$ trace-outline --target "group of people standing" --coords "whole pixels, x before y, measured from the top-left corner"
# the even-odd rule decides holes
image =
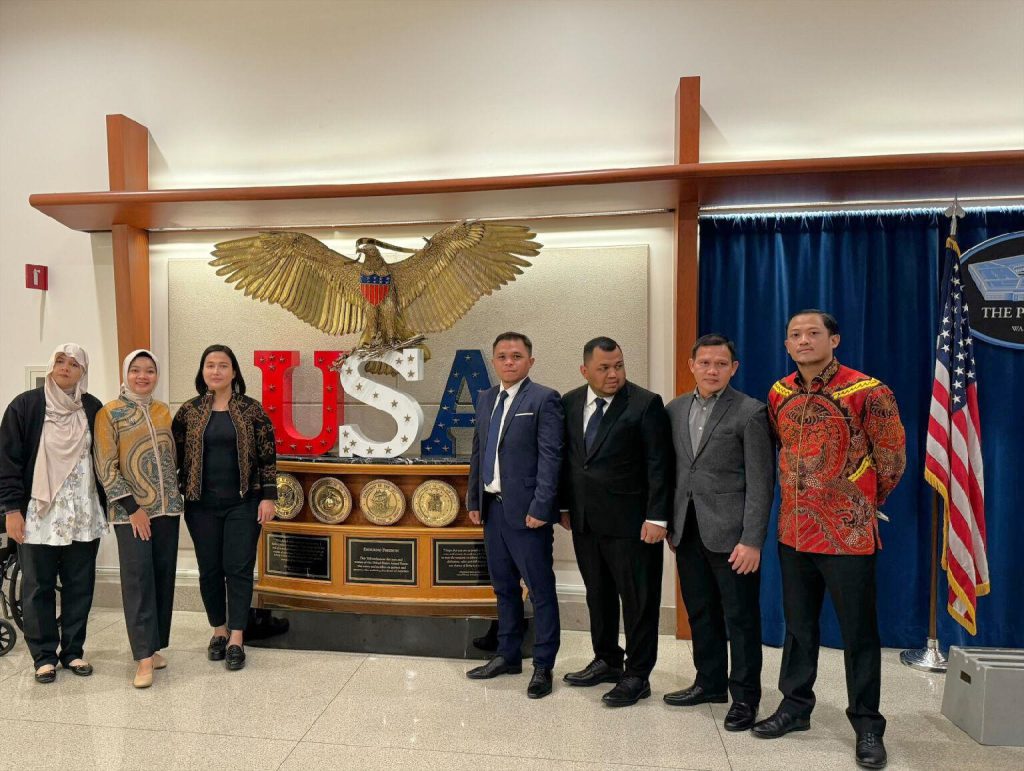
[[[92,675],[93,667],[84,657],[87,622],[94,594],[96,558],[101,537],[112,524],[118,543],[122,596],[130,648],[138,667],[132,681],[137,689],[151,686],[154,672],[168,666],[160,651],[168,647],[174,594],[180,520],[183,514],[196,549],[202,598],[213,633],[207,656],[234,671],[245,666],[244,633],[250,609],[256,551],[261,525],[273,518],[276,495],[276,457],[273,429],[259,402],[245,396],[245,383],[233,352],[224,345],[212,345],[203,352],[195,381],[197,396],[182,405],[172,418],[168,405],[153,398],[160,372],[157,357],[148,350],[135,350],[124,359],[119,397],[104,405],[88,391],[89,357],[79,345],[65,343],[53,352],[43,386],[22,393],[9,404],[0,423],[0,514],[5,515],[6,534],[17,543],[22,575],[22,607],[25,639],[33,659],[36,681],[49,684],[56,679],[58,663],[78,676]],[[60,591],[60,619],[55,602]]]
[[[517,331],[499,335],[491,348],[499,383],[478,397],[467,503],[471,520],[484,525],[487,560],[498,603],[496,656],[466,673],[473,680],[521,673],[525,582],[535,613],[534,669],[526,695],[539,699],[551,693],[560,631],[552,552],[554,524],[570,530],[586,593],[594,658],[586,667],[562,678],[571,687],[615,684],[601,699],[610,707],[630,706],[651,695],[649,676],[656,662],[665,540],[674,554],[691,630],[696,679],[690,687],[663,695],[665,703],[681,707],[732,701],[723,727],[768,739],[810,728],[819,648],[819,619],[826,590],[833,599],[844,641],[849,719],[856,733],[855,761],[867,769],[886,766],[885,719],[879,712],[881,668],[876,606],[875,551],[879,546],[878,509],[899,481],[905,467],[905,437],[893,392],[881,382],[838,363],[839,324],[830,313],[810,308],[789,318],[785,347],[798,369],[774,384],[765,403],[739,392],[728,384],[740,366],[734,344],[721,334],[704,335],[694,343],[688,363],[697,388],[664,406],[661,397],[627,380],[623,352],[615,341],[601,336],[585,344],[580,372],[587,383],[563,396],[527,377],[534,362],[531,340]],[[761,686],[760,568],[777,478],[781,489],[778,541],[786,632],[779,683],[783,701],[771,716],[758,721]],[[620,608],[626,648],[619,646]]]

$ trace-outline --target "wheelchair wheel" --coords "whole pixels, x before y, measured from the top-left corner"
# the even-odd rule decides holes
[[[11,617],[19,629],[23,631],[22,586],[20,564],[15,558],[9,566],[7,571],[7,599]]]
[[[17,640],[17,633],[13,625],[5,619],[0,619],[0,656],[5,655],[13,649]]]

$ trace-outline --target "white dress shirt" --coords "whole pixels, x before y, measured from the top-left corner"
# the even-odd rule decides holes
[[[523,381],[522,380],[507,389],[502,385],[496,397],[495,410],[496,410],[501,391],[506,391],[507,395],[500,418],[493,411],[491,417],[492,421],[496,419],[500,420],[499,427],[499,444],[504,428],[504,424],[509,412],[511,405],[517,394]],[[484,490],[489,493],[496,494],[501,494],[500,470],[500,452],[496,452],[495,455],[494,471],[492,483],[484,486]],[[483,453],[486,454],[486,447],[483,447]]]
[[[587,393],[587,398],[583,412],[583,423],[584,435],[588,423],[590,419],[596,411],[597,407],[594,401],[598,398],[602,398],[605,402],[603,419],[607,414],[615,395],[607,396],[600,396],[593,391],[592,387],[588,386]],[[647,522],[664,528],[667,527],[667,521],[652,520],[648,519]]]

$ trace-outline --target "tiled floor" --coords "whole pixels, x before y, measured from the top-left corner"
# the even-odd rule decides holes
[[[154,688],[136,692],[129,683],[133,672],[121,612],[99,611],[92,615],[87,653],[97,672],[86,680],[62,670],[55,685],[35,684],[24,643],[0,660],[0,768],[253,769],[445,769],[535,771],[646,768],[719,769],[812,769],[853,768],[853,734],[846,720],[841,651],[823,650],[813,730],[769,742],[720,729],[727,705],[674,710],[661,702],[660,694],[689,685],[694,674],[688,643],[662,636],[659,664],[652,679],[655,696],[632,708],[611,710],[599,702],[605,688],[575,689],[561,685],[560,675],[591,660],[587,633],[564,632],[554,695],[536,702],[525,698],[528,674],[481,683],[463,677],[471,663],[452,660],[250,649],[247,669],[233,674],[204,658],[209,632],[201,613],[176,613],[169,669],[157,673]],[[981,747],[939,714],[943,680],[900,666],[896,651],[884,651],[883,708],[890,722],[886,736],[891,769],[1023,769],[1024,749]],[[776,707],[780,651],[766,648],[764,715]]]

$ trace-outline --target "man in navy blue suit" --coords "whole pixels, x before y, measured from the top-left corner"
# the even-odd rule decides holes
[[[553,565],[553,523],[558,522],[557,493],[563,446],[563,410],[558,392],[531,381],[527,376],[534,363],[531,340],[521,333],[507,332],[497,336],[492,347],[492,362],[501,384],[478,394],[467,499],[470,520],[475,524],[483,522],[489,572],[497,599],[499,620],[497,655],[486,664],[468,671],[470,679],[488,679],[504,674],[521,674],[524,608],[520,580],[525,580],[533,604],[535,621],[534,672],[526,692],[530,698],[541,698],[552,691],[552,671],[559,646],[560,626]]]

